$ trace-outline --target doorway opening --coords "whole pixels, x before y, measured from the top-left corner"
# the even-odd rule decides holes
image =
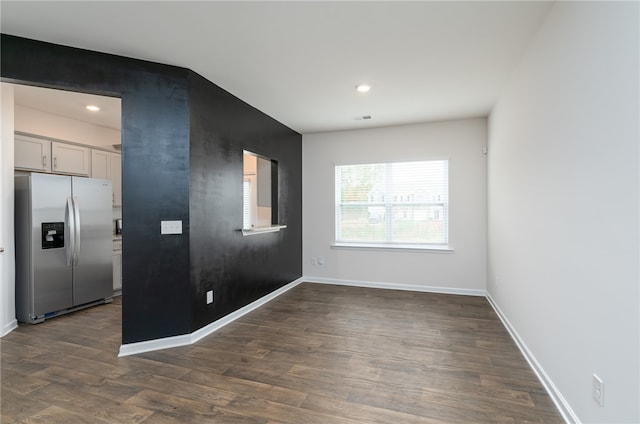
[[[3,129],[2,153],[4,166],[1,170],[3,177],[3,189],[7,192],[13,192],[15,175],[34,173],[71,176],[111,181],[111,200],[104,207],[109,210],[103,214],[109,219],[110,236],[101,237],[111,253],[112,275],[112,293],[116,298],[122,294],[122,111],[121,98],[58,89],[38,87],[20,83],[3,83],[3,125],[7,116],[12,115],[11,129],[8,133]],[[15,243],[13,228],[7,228],[6,222],[14,222],[14,198],[5,194],[2,206],[2,216],[12,219],[2,219],[5,244],[12,247]],[[15,280],[16,261],[12,261],[17,252],[3,257],[3,281],[8,285]],[[2,296],[7,298],[15,295],[15,288],[2,290]],[[4,101],[10,92],[12,102]],[[10,273],[13,278],[6,278]]]

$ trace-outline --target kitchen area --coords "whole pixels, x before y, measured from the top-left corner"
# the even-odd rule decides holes
[[[36,323],[57,315],[106,302],[122,294],[122,197],[121,106],[119,98],[13,84],[14,96],[14,145],[16,244],[16,312],[20,322]],[[57,284],[53,276],[57,271],[59,275]],[[59,192],[54,201],[52,197],[54,192]]]

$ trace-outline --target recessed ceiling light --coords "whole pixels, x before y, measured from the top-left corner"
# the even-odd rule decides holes
[[[365,84],[361,84],[356,86],[356,90],[361,93],[365,93],[369,91],[371,88],[371,86]]]
[[[88,110],[94,112],[100,111],[100,108],[98,106],[92,105],[87,105],[86,108]]]

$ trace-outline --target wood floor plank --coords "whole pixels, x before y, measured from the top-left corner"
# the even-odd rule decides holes
[[[203,403],[208,405],[221,406],[227,405],[237,394],[217,387],[208,386],[182,380],[153,375],[146,375],[142,376],[135,373],[130,373],[125,375],[117,377],[112,381],[125,385],[133,385],[137,387],[152,390],[157,393],[191,400]]]
[[[85,390],[83,385],[66,385],[53,383],[31,393],[29,398],[44,402],[48,402],[55,406],[62,408],[77,415],[91,417],[97,421],[114,423],[118,422],[125,423],[140,423],[153,412],[134,405],[112,401],[102,396],[94,395],[89,393]]]
[[[361,422],[348,416],[349,415],[346,411],[342,411],[338,414],[330,414],[318,412],[308,409],[294,407],[251,396],[240,396],[234,400],[230,406],[253,416],[263,417],[268,419],[272,422],[276,422],[286,424],[297,424],[301,423],[310,424],[324,424],[328,423],[337,424],[360,424]]]
[[[205,374],[198,371],[193,371],[181,379],[185,381],[208,386],[223,388],[229,391],[243,394],[250,393],[256,397],[287,405],[299,407],[309,394],[300,391],[253,381],[215,374]]]
[[[311,394],[305,401],[302,406],[303,408],[315,411],[323,414],[341,416],[348,410],[348,417],[360,423],[377,424],[444,424],[439,420],[431,419],[375,406],[351,402],[350,401],[325,395],[321,395]]]
[[[124,402],[134,396],[140,391],[140,387],[136,387],[135,385],[122,384],[122,383],[107,379],[104,379],[99,385],[83,385],[82,390],[86,393],[102,397],[114,402],[120,403]]]
[[[99,420],[95,418],[77,414],[56,406],[51,406],[38,412],[27,418],[23,421],[19,421],[23,424],[95,424],[106,423],[106,421]]]
[[[4,424],[14,423],[18,423],[47,408],[48,404],[45,402],[41,402],[35,399],[30,399],[28,395],[25,395],[14,392],[10,387],[4,385],[4,376],[2,379],[2,389],[0,393],[0,410],[1,408],[0,422]]]
[[[121,358],[117,357],[120,342],[121,300],[31,325],[22,325],[1,340],[1,423],[113,423],[122,424],[209,423],[304,424],[525,423],[562,423],[560,414],[485,298],[376,289],[304,283],[191,346],[187,346]]]
[[[17,372],[12,369],[4,369],[1,374],[2,382],[2,387],[10,390],[20,395],[27,395],[33,391],[50,384],[48,381],[35,377],[29,375],[25,375]]]

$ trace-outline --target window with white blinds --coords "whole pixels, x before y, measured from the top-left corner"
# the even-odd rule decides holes
[[[432,245],[446,246],[448,242],[448,160],[431,160],[425,161],[343,165],[335,167],[335,202],[336,243],[400,245]]]

